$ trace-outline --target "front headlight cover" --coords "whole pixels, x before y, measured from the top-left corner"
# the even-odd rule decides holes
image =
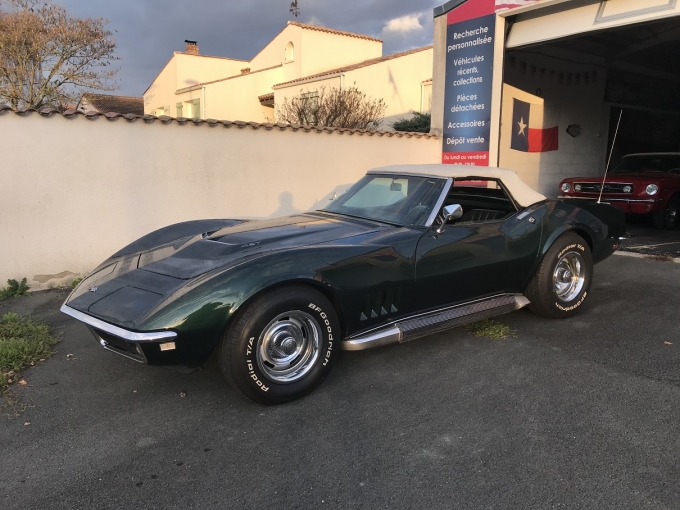
[[[655,195],[659,192],[659,188],[658,185],[654,184],[649,184],[646,188],[646,193],[651,196]]]
[[[566,182],[561,185],[561,191],[565,193],[567,193],[571,191],[571,187],[570,183],[566,183]]]

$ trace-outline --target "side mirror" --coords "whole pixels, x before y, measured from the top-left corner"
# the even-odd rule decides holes
[[[443,233],[445,224],[449,221],[460,219],[463,215],[463,209],[461,205],[457,204],[454,204],[447,206],[443,209],[439,227],[436,231],[437,235]]]
[[[460,219],[463,215],[463,209],[461,205],[457,204],[453,204],[448,206],[444,207],[443,211],[443,215],[445,222],[453,220]]]

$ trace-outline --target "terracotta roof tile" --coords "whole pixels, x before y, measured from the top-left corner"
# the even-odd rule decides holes
[[[46,108],[39,110],[28,108],[13,109],[7,105],[0,105],[0,117],[12,112],[23,117],[36,113],[47,118],[60,115],[68,119],[74,119],[82,116],[90,120],[95,120],[102,118],[111,121],[116,121],[121,118],[131,123],[140,120],[147,124],[152,124],[159,120],[162,124],[169,124],[176,123],[180,125],[192,124],[198,126],[206,124],[210,127],[222,126],[226,128],[235,127],[241,129],[250,128],[254,130],[264,129],[269,131],[274,130],[300,132],[311,132],[333,134],[347,134],[351,135],[406,138],[431,138],[436,139],[441,137],[435,134],[353,129],[305,126],[277,123],[264,123],[237,121],[229,121],[210,119],[203,120],[199,119],[175,118],[167,116],[158,117],[150,115],[122,114],[110,112],[105,114],[97,112],[85,112],[78,110],[67,110],[62,112],[55,108]]]
[[[85,93],[83,96],[93,108],[94,107],[98,113],[109,113],[111,112],[125,114],[129,113],[143,115],[144,111],[144,101],[142,97],[137,97],[110,95],[103,94]]]
[[[384,41],[367,35],[354,33],[333,29],[325,27],[301,23],[293,21],[289,21],[287,25],[291,25],[299,27],[303,29],[316,31],[328,33],[332,34],[357,38],[381,43]]]
[[[286,82],[274,85],[273,89],[305,81],[346,72],[378,64],[398,58],[425,51],[434,48],[431,44],[430,46],[423,47],[410,50],[381,57],[368,60],[347,66],[300,78]]]

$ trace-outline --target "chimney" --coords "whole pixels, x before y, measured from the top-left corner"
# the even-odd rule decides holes
[[[198,55],[199,53],[199,48],[197,42],[198,41],[185,40],[186,46],[185,52],[188,54],[194,55]]]

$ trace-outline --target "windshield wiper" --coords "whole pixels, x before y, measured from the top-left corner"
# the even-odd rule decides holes
[[[380,219],[364,217],[356,215],[346,214],[348,213],[341,213],[336,211],[320,210],[326,213],[335,214],[348,217],[353,218],[371,221],[387,224],[393,226],[399,227],[403,227],[406,225],[395,223]]]

